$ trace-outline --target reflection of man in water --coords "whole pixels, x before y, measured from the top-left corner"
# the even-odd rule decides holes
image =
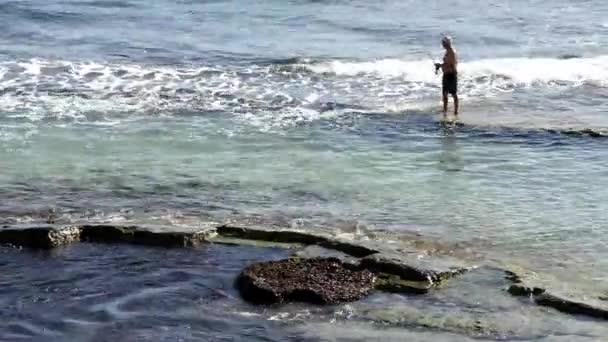
[[[465,170],[465,163],[463,159],[463,155],[456,136],[454,130],[444,126],[445,130],[442,130],[441,143],[441,149],[439,157],[439,169],[448,172],[459,172]],[[452,185],[457,187],[456,183],[452,182]]]
[[[448,99],[448,94],[452,95],[454,102],[454,115],[457,116],[459,105],[457,91],[457,64],[458,64],[456,52],[453,47],[451,38],[446,36],[442,40],[442,45],[446,51],[444,56],[443,63],[435,63],[436,72],[441,68],[443,75],[442,84],[443,106],[443,111],[445,117],[447,115]]]

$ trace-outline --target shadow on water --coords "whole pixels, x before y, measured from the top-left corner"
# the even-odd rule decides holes
[[[335,117],[313,124],[323,130],[340,131],[379,143],[392,143],[430,138],[443,137],[452,135],[469,140],[478,140],[498,144],[509,144],[551,146],[573,145],[590,142],[595,143],[602,143],[608,139],[608,130],[597,128],[571,129],[567,128],[517,127],[490,124],[482,125],[466,123],[466,115],[458,123],[445,123],[440,120],[438,115],[417,111],[411,111],[398,114],[347,112]]]

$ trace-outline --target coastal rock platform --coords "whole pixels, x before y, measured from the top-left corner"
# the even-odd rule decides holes
[[[210,223],[194,227],[172,227],[100,224],[62,225],[49,224],[0,226],[0,244],[33,249],[53,249],[80,242],[87,243],[133,244],[173,248],[195,248],[205,244],[248,245],[296,249],[294,255],[289,259],[252,264],[245,268],[236,280],[236,285],[245,300],[258,304],[277,304],[294,301],[322,304],[333,304],[359,300],[376,290],[397,293],[421,295],[435,290],[440,291],[443,284],[452,278],[468,272],[474,272],[479,266],[445,253],[426,252],[415,249],[418,243],[396,246],[379,241],[345,239],[322,232],[312,233],[300,230],[270,227],[255,227]],[[535,282],[533,278],[512,270],[502,269],[511,284],[505,291],[517,297],[529,297],[534,304],[555,309],[563,313],[586,316],[596,319],[608,320],[608,307],[602,295],[566,293]]]

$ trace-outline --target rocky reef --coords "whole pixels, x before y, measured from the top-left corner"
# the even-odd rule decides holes
[[[270,246],[296,249],[293,257],[285,260],[265,262],[251,265],[244,269],[236,280],[236,285],[245,300],[258,304],[277,304],[294,301],[318,304],[333,304],[359,300],[376,290],[381,291],[405,293],[417,295],[440,289],[447,280],[473,270],[477,267],[447,253],[421,252],[416,243],[394,245],[385,241],[365,240],[348,240],[322,232],[312,233],[293,229],[242,226],[210,223],[198,227],[128,226],[101,224],[89,224],[64,226],[48,224],[0,227],[0,244],[37,249],[52,249],[78,242],[91,243],[124,243],[172,248],[179,247],[194,247],[205,244],[225,244],[230,245],[251,244],[266,247]],[[522,272],[502,269],[511,284],[505,290],[514,296],[532,299],[531,303],[541,306],[553,308],[563,313],[588,316],[597,319],[608,319],[608,308],[605,295],[573,294],[555,290]]]
[[[241,272],[237,281],[238,287],[244,299],[254,303],[265,304],[273,304],[287,302],[306,302],[316,304],[336,304],[358,300],[366,296],[373,290],[377,277],[366,269],[359,270],[348,266],[336,258],[318,258],[306,259],[294,258],[285,260],[266,262],[251,265]]]

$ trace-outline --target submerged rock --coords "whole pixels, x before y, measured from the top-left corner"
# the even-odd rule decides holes
[[[352,268],[357,268],[359,264],[360,259],[351,256],[345,253],[338,251],[322,247],[315,245],[311,245],[296,251],[292,255],[292,257],[297,258],[305,259],[324,258],[332,258],[339,259],[342,263],[347,264],[347,267]]]
[[[587,129],[582,129],[578,130],[574,129],[570,129],[560,130],[559,133],[569,136],[586,136],[596,138],[603,138],[608,137],[608,135],[604,132],[596,130],[589,128],[585,128]]]
[[[535,303],[542,306],[551,307],[559,311],[566,313],[578,315],[583,315],[600,319],[608,320],[608,307],[604,306],[602,307],[589,303],[580,302],[549,293],[545,292],[544,293],[534,296]]]
[[[239,276],[237,280],[238,289],[245,300],[258,304],[272,304],[288,302],[306,302],[316,304],[334,304],[355,301],[367,296],[374,288],[377,276],[366,270],[357,270],[343,263],[339,259],[333,258],[295,259],[257,263],[246,268]]]
[[[558,57],[560,59],[566,60],[571,59],[575,59],[582,58],[582,55],[574,54],[563,54]]]
[[[376,289],[386,292],[395,293],[423,294],[427,293],[434,285],[426,281],[413,281],[403,280],[398,276],[386,274],[380,274],[376,283]]]
[[[550,307],[567,314],[580,315],[601,319],[608,320],[608,306],[602,300],[601,296],[591,297],[585,293],[578,294],[564,293],[548,288],[533,277],[526,275],[521,275],[511,271],[506,271],[507,278],[515,283],[507,288],[509,293],[515,296],[530,297],[534,303],[541,306]]]
[[[539,295],[545,292],[545,289],[536,287],[531,287],[526,285],[520,284],[514,284],[509,287],[508,290],[509,293],[515,296],[526,296]]]

